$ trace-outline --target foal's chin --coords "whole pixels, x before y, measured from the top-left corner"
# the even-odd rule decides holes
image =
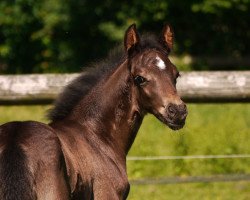
[[[185,122],[180,124],[174,124],[170,122],[166,122],[165,124],[170,128],[173,130],[175,130],[175,131],[183,128],[185,124]]]
[[[161,114],[154,114],[157,118],[171,129],[175,131],[178,130],[182,129],[183,128],[185,124],[185,120],[178,123],[171,120],[167,117],[166,117]]]

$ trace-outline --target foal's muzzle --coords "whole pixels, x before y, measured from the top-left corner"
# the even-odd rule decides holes
[[[185,125],[185,122],[187,115],[188,114],[186,105],[183,103],[179,105],[173,104],[171,103],[170,102],[166,108],[166,122],[169,127],[174,130],[177,130],[181,128]]]

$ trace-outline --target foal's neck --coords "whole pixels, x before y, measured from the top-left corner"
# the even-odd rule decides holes
[[[97,135],[102,140],[111,142],[113,146],[120,148],[120,151],[125,155],[127,154],[134,140],[142,121],[143,116],[140,112],[140,108],[137,101],[136,96],[137,91],[132,82],[130,73],[127,65],[127,61],[126,61],[118,67],[111,75],[105,78],[81,101],[72,114],[70,118],[77,121],[81,124],[90,126],[90,131]]]

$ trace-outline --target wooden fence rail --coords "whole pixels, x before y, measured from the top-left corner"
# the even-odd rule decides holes
[[[219,71],[215,72],[181,72],[181,76],[178,80],[177,89],[182,98],[187,102],[250,102],[250,71],[232,71],[228,72],[224,71]],[[73,79],[79,75],[77,74],[34,74],[32,75],[0,75],[0,104],[42,104],[51,103],[57,96],[64,86],[68,84]]]

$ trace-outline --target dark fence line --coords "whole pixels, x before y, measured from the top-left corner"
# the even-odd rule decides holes
[[[168,177],[150,178],[136,179],[132,179],[131,178],[130,183],[134,185],[157,185],[162,184],[160,185],[171,184],[175,184],[196,183],[204,183],[225,182],[246,181],[250,181],[250,174],[222,174],[220,175],[199,176],[177,177]],[[129,156],[127,157],[127,161],[137,161],[135,162],[142,161],[149,161],[153,162],[157,160],[162,160],[160,161],[169,160],[188,160],[193,159],[197,160],[202,159],[248,159],[250,158],[250,154],[234,154],[230,155],[201,155],[179,156]]]
[[[222,102],[250,102],[250,71],[224,71],[208,72],[204,71],[200,72],[195,71],[191,72],[181,72],[181,76],[178,80],[177,85],[177,89],[182,98],[187,102],[199,102],[204,103],[209,102],[213,102],[217,103]],[[0,75],[0,104],[4,105],[5,104],[49,104],[55,99],[64,86],[68,84],[73,79],[79,75],[77,74],[35,74],[31,75]]]
[[[250,154],[228,154],[226,155],[195,155],[177,156],[129,156],[127,157],[127,161],[143,161],[168,160],[181,160],[206,159],[248,159],[250,158]]]
[[[128,182],[133,185],[156,185],[171,184],[175,184],[194,183],[207,183],[222,182],[226,182],[245,181],[250,181],[250,174],[228,174],[226,175],[218,175],[204,176],[200,176],[180,177],[168,177],[154,178],[136,179],[132,179]]]

